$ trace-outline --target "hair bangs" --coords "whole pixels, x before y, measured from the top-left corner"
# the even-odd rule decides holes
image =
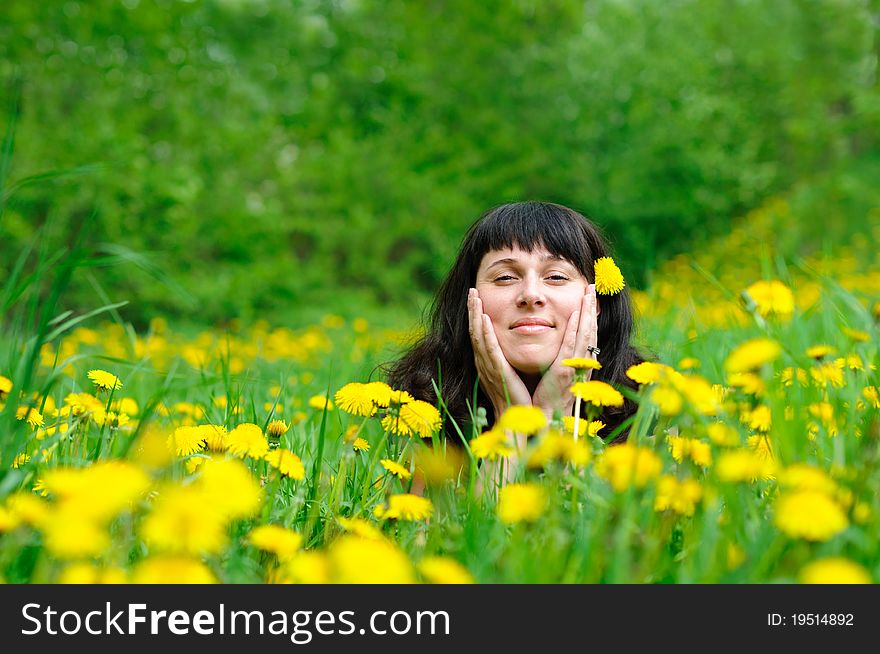
[[[491,251],[517,247],[530,253],[537,247],[544,247],[549,253],[572,262],[586,277],[592,276],[592,266],[586,266],[599,256],[591,251],[585,219],[576,212],[556,204],[539,202],[522,202],[503,205],[491,210],[477,223],[466,240],[469,244],[469,258],[475,271],[484,255]]]

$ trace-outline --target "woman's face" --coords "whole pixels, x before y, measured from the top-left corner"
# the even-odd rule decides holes
[[[501,349],[510,364],[518,371],[531,374],[544,372],[558,356],[568,318],[579,308],[588,284],[587,280],[570,261],[554,256],[541,245],[529,253],[516,247],[488,252],[483,258],[477,272],[476,287],[482,302],[484,313],[490,317]]]

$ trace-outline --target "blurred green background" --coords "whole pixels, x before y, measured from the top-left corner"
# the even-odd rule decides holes
[[[77,273],[64,299],[68,309],[127,299],[123,317],[141,327],[155,314],[207,323],[264,318],[277,325],[332,311],[349,317],[377,311],[410,314],[425,304],[450,264],[465,230],[484,210],[504,202],[537,198],[573,206],[605,228],[631,286],[647,284],[656,263],[728,232],[732,221],[769,197],[834,170],[876,166],[880,113],[877,84],[879,3],[866,0],[649,0],[443,1],[120,0],[60,1],[4,0],[0,9],[0,122],[15,152],[3,159],[0,275],[7,278],[19,254],[37,237],[43,247],[62,247],[83,224],[97,266]],[[803,215],[819,231],[831,224],[825,207]]]

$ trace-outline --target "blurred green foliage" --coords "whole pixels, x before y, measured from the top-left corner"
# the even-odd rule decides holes
[[[350,314],[371,303],[417,306],[434,290],[450,264],[465,229],[481,212],[503,202],[533,198],[561,202],[585,212],[606,228],[628,279],[640,286],[657,261],[728,228],[731,218],[808,176],[877,151],[880,105],[877,92],[878,6],[863,0],[674,0],[423,1],[129,0],[54,1],[4,0],[0,13],[0,124],[14,125],[15,151],[6,186],[46,171],[77,172],[17,188],[0,218],[0,275],[6,276],[33,234],[61,243],[90,214],[91,243],[109,265],[78,278],[65,299],[70,306],[94,306],[96,295],[131,300],[125,317],[138,325],[157,312],[206,320],[284,318],[317,305]]]

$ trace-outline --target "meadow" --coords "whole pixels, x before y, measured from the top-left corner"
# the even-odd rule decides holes
[[[547,421],[524,407],[513,407],[490,430],[461,434],[465,447],[452,447],[437,437],[444,411],[385,385],[377,368],[419,334],[417,322],[389,327],[373,317],[327,314],[312,324],[276,325],[269,319],[198,330],[155,315],[146,329],[136,330],[112,303],[81,314],[61,310],[65,281],[79,264],[75,248],[55,261],[46,253],[24,251],[3,286],[4,325],[0,338],[0,467],[0,580],[11,583],[407,583],[868,583],[880,580],[880,403],[877,355],[880,291],[880,207],[852,216],[859,226],[837,241],[785,250],[786,234],[805,238],[797,193],[773,197],[735,222],[729,233],[659,265],[643,288],[632,289],[641,344],[651,360],[628,373],[641,385],[627,444],[607,445],[613,437],[593,417],[619,390],[584,387],[580,420]],[[500,461],[515,466],[516,483],[501,486],[479,472]],[[515,432],[530,434],[526,451],[514,453]],[[416,479],[425,492],[411,493]]]

